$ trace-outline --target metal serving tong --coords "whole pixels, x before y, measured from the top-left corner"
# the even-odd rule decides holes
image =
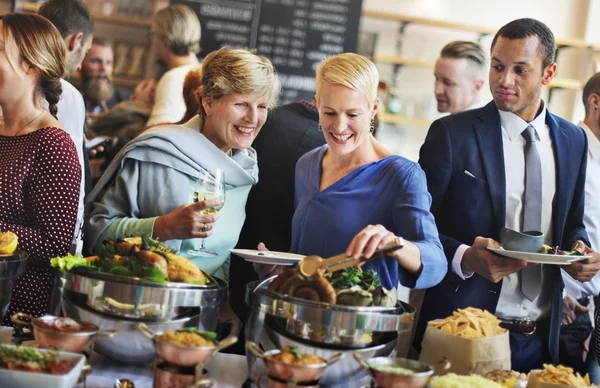
[[[344,253],[325,259],[315,255],[310,255],[303,258],[299,263],[297,268],[299,277],[300,277],[306,280],[313,280],[328,273],[332,273],[347,267],[355,266],[360,263],[367,260],[362,254],[358,259],[348,256]],[[388,244],[380,249],[376,250],[372,256],[369,259],[380,257],[399,249],[404,246],[404,241],[402,238],[398,238],[393,242]]]

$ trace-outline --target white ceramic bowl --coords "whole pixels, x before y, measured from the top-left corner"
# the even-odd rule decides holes
[[[75,363],[69,372],[63,375],[55,375],[44,373],[11,370],[0,368],[0,382],[2,387],[19,388],[37,388],[41,387],[48,388],[72,388],[76,385],[81,373],[83,367],[85,363],[85,356],[77,353],[63,352],[59,352],[60,360],[68,360]],[[49,352],[49,350],[37,349],[41,352]],[[2,345],[9,347],[16,347],[12,345]]]

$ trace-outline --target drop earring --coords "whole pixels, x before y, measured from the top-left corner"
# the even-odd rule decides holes
[[[374,133],[375,127],[375,121],[373,118],[370,123],[370,133]]]
[[[321,124],[318,124],[318,131],[321,132],[322,132],[322,129]]]

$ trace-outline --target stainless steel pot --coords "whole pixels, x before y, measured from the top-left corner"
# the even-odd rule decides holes
[[[215,331],[219,317],[219,307],[226,295],[227,283],[217,278],[212,286],[208,287],[177,283],[170,283],[163,285],[137,279],[103,274],[91,271],[72,273],[59,272],[59,285],[63,310],[66,316],[74,319],[93,323],[103,330],[115,330],[119,333],[111,338],[99,338],[95,341],[94,350],[103,355],[125,364],[134,364],[151,363],[155,353],[153,343],[137,331],[136,324],[143,322],[156,332],[172,331],[186,327],[196,327],[200,330]]]
[[[251,310],[251,316],[246,327],[246,339],[261,343],[266,350],[279,349],[284,346],[298,346],[300,351],[317,355],[326,359],[339,352],[350,353],[344,359],[327,369],[320,382],[324,385],[334,385],[350,379],[355,380],[368,374],[353,357],[351,353],[358,352],[366,359],[373,357],[393,355],[395,351],[397,340],[408,338],[411,332],[415,310],[412,306],[401,302],[394,308],[345,306],[314,302],[268,292],[267,288],[274,278],[261,282],[256,282],[248,284],[246,298]],[[254,355],[247,354],[249,374],[253,376]]]
[[[12,295],[12,292],[16,279],[24,273],[26,268],[26,262],[29,256],[28,253],[21,250],[17,250],[12,255],[0,255],[0,323],[4,318],[9,306]]]
[[[339,346],[343,348],[362,348],[371,346],[376,340],[379,333],[400,332],[410,334],[414,320],[415,308],[401,301],[394,307],[368,307],[337,305],[310,301],[269,292],[267,288],[274,278],[270,278],[261,283],[257,282],[252,283],[248,286],[247,301],[252,308],[277,319],[285,322],[285,330],[289,336],[299,339],[308,340],[329,345]]]

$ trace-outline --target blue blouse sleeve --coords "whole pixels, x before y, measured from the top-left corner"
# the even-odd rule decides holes
[[[433,215],[430,211],[431,203],[431,197],[427,189],[426,176],[418,164],[413,163],[401,178],[402,184],[394,203],[393,220],[396,232],[400,236],[416,244],[419,248],[421,254],[422,268],[419,274],[415,275],[411,274],[406,271],[399,271],[399,279],[402,285],[416,289],[429,288],[435,286],[443,279],[447,272],[447,263]]]

